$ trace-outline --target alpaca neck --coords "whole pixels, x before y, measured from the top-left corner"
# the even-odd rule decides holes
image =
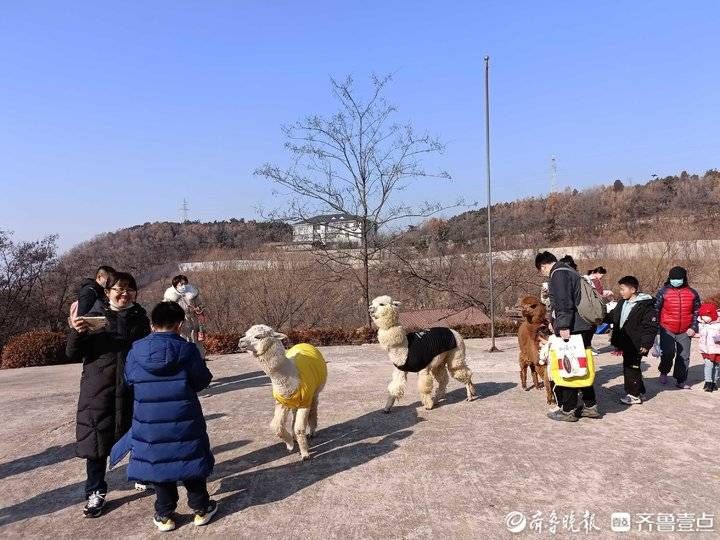
[[[297,369],[293,361],[286,357],[284,347],[280,346],[274,345],[267,351],[258,357],[263,370],[270,379],[272,384],[273,392],[281,395],[284,397],[290,397],[296,392],[299,386],[299,377]]]
[[[401,366],[405,364],[408,354],[408,344],[406,332],[401,325],[398,324],[388,328],[379,328],[378,333],[378,342],[388,354],[394,365]]]

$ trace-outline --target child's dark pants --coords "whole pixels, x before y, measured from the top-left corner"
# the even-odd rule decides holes
[[[646,393],[641,368],[642,358],[639,354],[632,352],[623,352],[623,362],[624,388],[627,394],[636,397]]]
[[[156,494],[155,510],[159,516],[166,517],[176,509],[179,497],[176,482],[168,482],[166,483],[154,483]],[[188,506],[194,510],[205,510],[209,503],[210,498],[207,490],[206,479],[191,479],[182,482],[187,491],[188,501]]]
[[[86,467],[87,477],[85,485],[85,496],[87,497],[92,493],[98,491],[103,494],[107,494],[107,484],[105,480],[105,475],[107,467],[107,458],[101,458],[97,459],[86,459]]]

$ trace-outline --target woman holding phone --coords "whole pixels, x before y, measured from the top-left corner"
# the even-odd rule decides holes
[[[129,429],[132,419],[132,408],[133,398],[126,389],[123,379],[125,360],[133,342],[150,334],[150,324],[145,310],[137,302],[137,283],[131,274],[119,272],[109,279],[105,289],[108,305],[99,300],[85,317],[72,317],[66,352],[69,359],[83,362],[77,413],[76,440],[76,456],[86,459],[87,473],[85,492],[87,502],[83,513],[85,517],[93,518],[101,516],[107,490],[105,476],[108,456],[113,445]]]

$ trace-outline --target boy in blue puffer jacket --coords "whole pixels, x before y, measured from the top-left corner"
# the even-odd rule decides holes
[[[127,357],[125,369],[126,384],[134,389],[134,411],[131,430],[112,448],[111,466],[116,465],[129,451],[128,479],[155,484],[156,495],[154,523],[161,532],[172,531],[175,527],[173,516],[178,500],[177,482],[183,482],[188,494],[188,504],[194,512],[194,525],[206,525],[217,511],[217,502],[210,499],[207,489],[207,479],[213,470],[214,460],[210,447],[205,420],[197,393],[208,386],[212,377],[197,347],[178,334],[186,313],[175,302],[160,302],[152,311],[151,318],[153,333],[134,343]]]

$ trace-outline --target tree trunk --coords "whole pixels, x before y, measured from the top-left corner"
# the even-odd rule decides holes
[[[370,299],[369,280],[369,255],[367,231],[367,219],[363,219],[363,226],[362,238],[363,250],[363,291],[365,303],[364,307],[367,326],[372,328],[372,319],[369,312]]]

